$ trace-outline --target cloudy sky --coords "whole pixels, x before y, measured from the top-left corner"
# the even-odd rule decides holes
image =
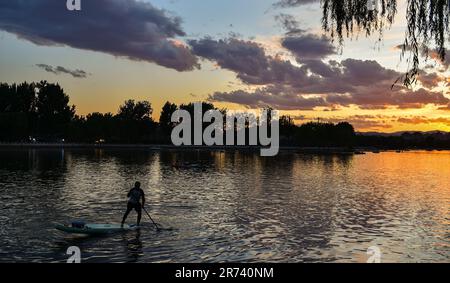
[[[82,0],[82,12],[66,11],[66,0],[38,0],[20,1],[0,0],[0,80],[7,83],[44,80],[60,83],[69,95],[79,114],[84,115],[90,112],[115,112],[124,99],[150,100],[154,107],[156,120],[165,101],[180,103],[208,100],[218,106],[233,109],[257,109],[268,105],[294,117],[298,123],[319,118],[325,121],[350,121],[359,131],[450,130],[450,97],[447,93],[448,63],[428,59],[417,84],[411,89],[398,86],[391,90],[391,85],[406,69],[406,62],[400,59],[400,50],[396,47],[403,43],[405,28],[405,1],[399,1],[398,14],[393,26],[385,32],[380,43],[378,34],[368,38],[362,34],[347,40],[342,48],[331,41],[321,28],[321,8],[316,0],[145,0]]]

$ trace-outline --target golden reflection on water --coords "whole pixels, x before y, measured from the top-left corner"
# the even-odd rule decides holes
[[[262,158],[256,154],[233,151],[222,152],[182,151],[117,151],[96,149],[92,151],[67,150],[63,151],[30,150],[10,152],[0,151],[0,184],[3,189],[0,214],[0,224],[4,227],[16,223],[13,230],[0,230],[3,252],[8,256],[24,260],[54,261],[59,259],[59,249],[72,242],[52,229],[54,223],[79,218],[97,222],[119,222],[122,215],[128,189],[138,180],[142,182],[152,214],[158,221],[177,228],[174,232],[158,235],[146,230],[138,237],[139,249],[130,250],[128,244],[117,250],[118,245],[129,242],[122,237],[113,237],[100,241],[82,242],[89,253],[88,261],[202,262],[245,261],[295,262],[304,261],[362,262],[367,260],[366,250],[373,245],[381,248],[383,262],[448,262],[450,258],[450,152],[386,152],[362,155],[307,155],[294,152],[284,152],[274,158]],[[27,199],[27,202],[14,203],[11,199]]]
[[[296,162],[294,174],[312,174],[318,179],[331,179],[329,187],[333,199],[327,203],[333,206],[331,218],[335,227],[333,236],[331,241],[336,243],[335,255],[345,261],[362,254],[364,250],[360,243],[367,242],[366,246],[376,245],[387,251],[384,255],[384,262],[397,261],[401,258],[413,260],[423,257],[425,261],[431,260],[416,250],[417,246],[424,245],[418,250],[427,251],[434,250],[438,253],[449,256],[449,244],[450,172],[449,168],[450,160],[450,152],[410,152],[402,153],[387,152],[379,154],[370,154],[351,158],[351,162],[343,162],[335,157],[331,158],[329,162],[318,162],[316,157],[311,161],[314,165],[306,166],[314,169],[309,171],[303,162]],[[347,258],[348,252],[354,244],[354,255]],[[352,233],[356,233],[357,237],[349,237]]]

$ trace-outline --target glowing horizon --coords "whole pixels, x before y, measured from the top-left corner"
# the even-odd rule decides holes
[[[52,28],[54,19],[48,20],[44,16],[40,22],[23,23],[13,8],[9,14],[0,11],[0,75],[4,83],[16,83],[45,80],[59,83],[70,97],[80,116],[95,112],[116,112],[120,104],[129,99],[151,101],[154,110],[153,118],[157,120],[164,102],[168,101],[178,104],[200,101],[210,101],[219,108],[238,109],[254,109],[266,104],[280,110],[281,114],[294,116],[296,123],[320,119],[324,121],[347,121],[353,124],[358,132],[377,131],[381,132],[450,130],[450,97],[448,93],[449,71],[443,62],[430,58],[425,64],[432,65],[411,93],[393,92],[387,86],[390,80],[395,81],[395,74],[405,72],[406,62],[400,60],[400,50],[395,46],[402,45],[405,27],[404,1],[399,1],[398,14],[393,26],[384,33],[382,43],[377,43],[377,36],[347,40],[342,50],[322,37],[320,7],[316,3],[286,8],[275,7],[276,0],[218,1],[174,1],[150,0],[145,3],[133,1],[127,3],[136,14],[123,13],[125,24],[108,22],[109,15],[94,4],[89,4],[82,13],[73,15],[61,9],[58,19],[69,17],[62,27],[73,32],[73,26],[86,17],[104,18],[111,26],[101,32],[111,31],[110,35],[102,33],[65,35]],[[302,34],[288,37],[279,15],[288,15],[295,19]],[[311,74],[316,75],[333,66],[351,75],[341,75],[324,82],[311,79]],[[46,0],[35,1],[55,9],[60,7]],[[302,66],[309,65],[309,74],[301,78]],[[4,0],[0,0],[0,9],[7,5],[20,6]],[[374,84],[371,77],[384,79],[384,84]],[[139,19],[138,12],[147,12],[150,18]],[[350,92],[341,89],[347,86],[355,88]],[[291,87],[297,80],[300,85],[297,89]],[[148,20],[155,25],[148,31]],[[12,23],[18,25],[17,30],[11,30]],[[261,71],[254,76],[253,71],[260,67]],[[29,12],[39,8],[33,4]],[[118,43],[111,47],[108,40]]]

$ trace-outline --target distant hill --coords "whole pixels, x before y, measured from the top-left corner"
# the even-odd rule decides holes
[[[373,136],[392,137],[398,137],[407,134],[411,135],[418,134],[429,136],[440,135],[449,135],[450,133],[450,132],[441,131],[435,130],[437,131],[425,131],[427,132],[419,131],[402,131],[390,133],[376,132],[359,132],[355,133],[358,135],[367,136]]]
[[[429,131],[425,132],[419,131],[401,131],[392,133],[368,132],[358,132],[356,136],[357,144],[359,146],[371,146],[380,148],[395,149],[413,148],[434,149],[450,149],[450,132],[438,131]]]

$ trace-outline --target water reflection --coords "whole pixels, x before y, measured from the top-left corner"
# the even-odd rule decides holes
[[[266,261],[275,262],[326,261],[365,262],[367,248],[375,244],[381,248],[383,261],[415,262],[420,261],[447,262],[450,257],[449,229],[450,177],[450,152],[418,152],[357,155],[306,155],[293,152],[282,153],[277,158],[262,158],[253,153],[191,151],[97,150],[0,150],[0,182],[2,193],[0,197],[0,261],[65,261],[67,246],[76,245],[81,248],[84,262],[181,262]],[[95,222],[120,222],[126,200],[126,193],[135,180],[140,180],[147,193],[152,216],[160,222],[177,229],[156,233],[149,223],[140,231],[106,237],[94,238],[68,236],[53,230],[54,223],[63,223],[75,218]]]
[[[128,262],[138,262],[138,259],[143,256],[143,244],[141,240],[140,241],[141,236],[141,232],[142,231],[138,230],[123,235],[123,238],[126,245],[126,250],[125,252],[128,259]]]

